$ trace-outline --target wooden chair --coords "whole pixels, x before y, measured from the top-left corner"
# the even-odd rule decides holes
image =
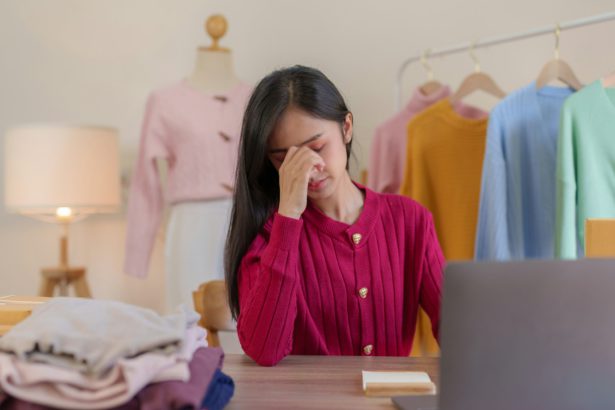
[[[197,290],[193,292],[193,300],[196,311],[200,314],[201,318],[198,324],[207,330],[207,338],[209,346],[216,347],[220,347],[219,331],[236,331],[228,303],[225,282],[222,280],[214,280],[201,284]]]
[[[588,258],[615,258],[615,219],[587,219],[585,225],[585,256]]]

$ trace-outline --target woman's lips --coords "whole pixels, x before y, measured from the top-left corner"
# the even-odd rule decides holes
[[[322,188],[328,178],[324,178],[317,181],[311,182],[308,183],[308,189],[312,191],[316,191]]]

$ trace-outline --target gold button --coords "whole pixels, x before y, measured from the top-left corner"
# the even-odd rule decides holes
[[[366,298],[368,293],[368,289],[365,287],[364,287],[359,290],[359,296],[364,299]]]
[[[369,344],[363,348],[363,350],[365,355],[371,355],[371,354],[373,350],[373,345]]]
[[[356,233],[352,235],[352,239],[355,244],[355,245],[359,245],[361,241],[362,237],[362,235],[358,233]]]

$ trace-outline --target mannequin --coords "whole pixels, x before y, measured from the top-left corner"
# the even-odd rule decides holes
[[[183,303],[191,307],[191,294],[204,282],[224,279],[223,259],[224,247],[230,216],[232,186],[227,186],[228,197],[222,197],[175,203],[171,206],[165,241],[165,260],[167,280],[167,300],[168,310],[179,303]],[[221,15],[213,15],[207,19],[205,26],[206,31],[213,41],[209,47],[202,46],[197,49],[196,62],[193,72],[185,78],[185,84],[198,93],[219,100],[222,105],[226,105],[226,94],[242,83],[235,73],[231,50],[219,46],[218,42],[226,32],[228,26],[225,18]]]
[[[206,23],[206,30],[213,41],[211,46],[207,47],[199,47],[197,50],[196,62],[194,70],[186,79],[187,83],[195,89],[208,94],[214,94],[227,91],[241,82],[235,74],[232,53],[229,49],[217,46],[219,39],[226,33],[227,27],[226,19],[221,15],[214,15],[209,18]]]
[[[164,233],[165,284],[164,289],[165,311],[173,311],[181,304],[193,308],[192,292],[205,282],[224,279],[223,255],[231,208],[235,166],[244,108],[253,88],[239,79],[235,73],[231,50],[218,46],[218,41],[227,31],[227,21],[222,15],[215,15],[208,18],[205,28],[212,41],[211,46],[198,48],[193,72],[176,83],[154,90],[149,96],[143,123],[139,158],[134,170],[129,201],[125,271],[130,276],[147,277],[152,249],[165,209],[169,211]]]
[[[223,198],[204,201],[181,203],[172,206],[169,221],[165,249],[166,270],[168,280],[167,299],[171,306],[180,296],[183,303],[188,304],[184,297],[197,289],[203,282],[224,279],[223,259],[225,239],[229,224],[232,202],[230,198]],[[238,86],[242,83],[235,73],[231,50],[218,46],[219,39],[227,32],[227,21],[222,15],[213,15],[206,21],[206,31],[213,40],[211,47],[198,47],[194,71],[184,80],[188,86],[201,93],[224,99],[221,95]],[[221,344],[227,352],[242,353],[236,332],[219,330],[218,335]],[[235,327],[234,322],[229,322],[225,328],[230,329]]]

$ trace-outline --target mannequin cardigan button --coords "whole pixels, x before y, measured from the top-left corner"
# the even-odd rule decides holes
[[[352,239],[355,245],[359,245],[362,239],[362,235],[360,233],[356,233],[352,235]]]
[[[373,350],[373,345],[369,344],[365,346],[364,345],[363,351],[365,355],[371,355]]]
[[[363,299],[367,298],[368,290],[366,287],[362,287],[364,288],[359,289],[359,296]]]

